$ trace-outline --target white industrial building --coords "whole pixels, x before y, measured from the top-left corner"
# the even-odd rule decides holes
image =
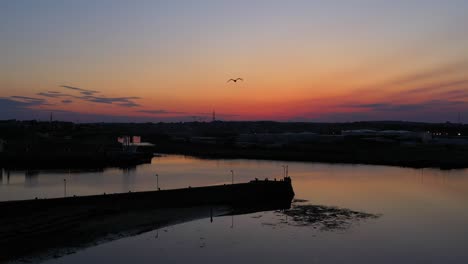
[[[423,142],[428,142],[432,140],[432,134],[429,132],[418,132],[402,130],[384,130],[380,131],[367,129],[362,129],[358,130],[346,130],[342,131],[342,135],[345,136],[368,137],[372,137],[391,138],[401,140],[419,140]]]
[[[123,148],[123,150],[125,150],[129,152],[136,152],[138,147],[143,147],[154,146],[154,144],[146,142],[141,142],[141,137],[139,136],[123,136],[117,138],[117,141],[122,144]]]

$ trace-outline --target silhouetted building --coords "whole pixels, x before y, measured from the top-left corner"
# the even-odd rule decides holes
[[[122,144],[124,152],[125,151],[132,152],[136,152],[138,147],[143,146],[153,146],[155,145],[147,142],[141,142],[141,137],[139,136],[122,136],[117,138],[117,141]]]
[[[428,142],[432,140],[432,134],[429,132],[418,132],[402,130],[383,130],[379,131],[367,129],[360,129],[358,130],[346,130],[342,131],[342,135],[346,137],[357,137],[370,139],[374,139],[377,141],[385,141],[385,139],[401,140],[406,141],[415,141]]]
[[[282,145],[298,143],[316,142],[320,140],[321,136],[315,133],[307,132],[300,133],[260,133],[240,134],[238,138],[238,144],[242,145],[249,144],[262,144],[260,145],[269,144],[277,144]]]

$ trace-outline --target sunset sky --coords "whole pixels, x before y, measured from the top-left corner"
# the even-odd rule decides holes
[[[0,0],[0,119],[48,119],[52,111],[55,119],[82,122],[141,122],[210,120],[213,109],[220,120],[263,120],[327,122],[370,120],[397,120],[438,122],[457,121],[459,112],[465,124],[468,119],[468,0],[433,0],[293,1],[203,1],[118,1],[114,0],[72,1]],[[234,83],[225,81],[241,76],[245,81]]]

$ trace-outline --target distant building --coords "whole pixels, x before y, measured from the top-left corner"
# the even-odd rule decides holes
[[[128,146],[132,144],[137,144],[141,143],[141,137],[139,136],[120,136],[122,137],[118,137],[117,140],[118,142],[125,146]]]
[[[121,136],[123,137],[119,137],[118,136],[117,141],[120,143],[125,147],[129,145],[131,141],[131,138],[128,136]]]
[[[360,129],[356,130],[343,130],[342,133],[343,136],[375,136],[377,132],[378,131],[367,129]]]
[[[240,134],[238,138],[238,144],[248,143],[253,144],[251,143],[264,144],[283,144],[300,143],[313,142],[319,140],[319,135],[315,133],[305,132],[300,133],[258,133],[244,134]]]
[[[217,142],[217,138],[215,137],[191,137],[190,140],[191,143],[206,144],[216,144]]]
[[[147,142],[141,142],[141,137],[139,136],[122,136],[117,138],[117,141],[122,144],[124,150],[128,151],[129,152],[136,152],[137,148],[140,146],[153,146],[155,145]]]
[[[362,129],[358,130],[346,130],[342,131],[342,136],[355,137],[370,137],[388,139],[412,141],[417,141],[428,142],[432,140],[432,134],[429,132],[418,132],[402,130],[385,130],[379,131],[367,129]]]

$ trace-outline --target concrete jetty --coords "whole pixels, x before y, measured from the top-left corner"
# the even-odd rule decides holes
[[[96,195],[90,196],[14,201],[0,202],[0,262],[40,254],[49,254],[50,250],[68,248],[82,248],[94,244],[98,241],[107,241],[152,230],[165,226],[200,218],[211,217],[229,214],[239,214],[259,211],[285,209],[289,208],[294,195],[291,179],[287,177],[279,181],[267,180],[256,180],[246,183],[154,191]]]

